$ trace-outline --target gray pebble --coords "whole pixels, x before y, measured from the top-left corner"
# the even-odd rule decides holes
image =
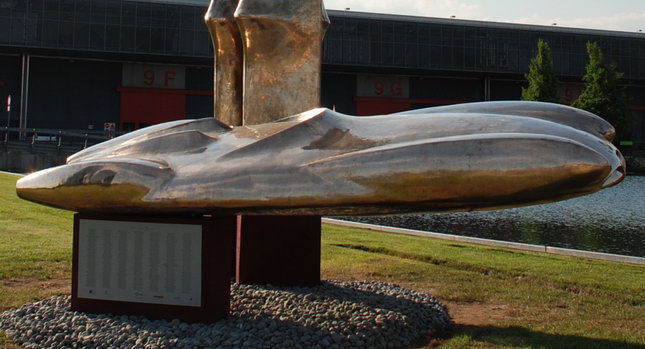
[[[70,311],[70,296],[57,296],[0,313],[0,330],[17,343],[31,348],[86,347],[182,348],[208,347],[244,348],[395,348],[407,345],[431,330],[452,326],[446,307],[430,295],[383,282],[324,281],[317,287],[287,287],[231,284],[231,309],[230,316],[213,324],[188,324],[175,319],[171,321],[159,320],[152,321],[140,316],[89,314]]]

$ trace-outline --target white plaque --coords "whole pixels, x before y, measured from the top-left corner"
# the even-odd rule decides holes
[[[78,297],[90,299],[201,307],[202,235],[202,226],[193,224],[174,224],[81,219],[79,223],[78,266]]]

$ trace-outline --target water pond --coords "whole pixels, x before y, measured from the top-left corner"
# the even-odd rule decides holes
[[[548,204],[501,210],[458,213],[420,214],[413,215],[356,217],[350,219],[368,223],[499,240],[627,255],[641,257],[645,257],[645,176],[628,176],[624,181],[615,186],[590,195]]]

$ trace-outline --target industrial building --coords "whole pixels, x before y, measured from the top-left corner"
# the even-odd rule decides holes
[[[0,112],[0,126],[22,127],[103,132],[106,126],[126,131],[169,120],[212,116],[213,47],[203,17],[209,0],[0,0],[0,99],[11,95],[11,110],[4,119]],[[536,54],[538,37],[548,42],[552,51],[555,71],[560,80],[559,92],[561,103],[569,104],[584,88],[581,82],[587,59],[586,42],[597,41],[607,60],[616,63],[629,94],[635,147],[645,144],[645,34],[569,28],[365,13],[329,10],[331,25],[324,41],[322,80],[322,105],[344,113],[355,115],[372,115],[423,107],[475,101],[519,99],[530,60]]]

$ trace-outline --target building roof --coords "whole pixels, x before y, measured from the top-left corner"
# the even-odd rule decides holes
[[[345,16],[353,18],[360,18],[376,20],[399,21],[406,21],[418,23],[429,23],[492,28],[533,31],[574,34],[624,37],[645,39],[645,32],[635,32],[603,30],[570,27],[524,24],[471,20],[452,18],[424,17],[420,16],[388,14],[354,11],[328,10],[328,15],[339,17]],[[130,1],[175,4],[199,6],[208,7],[210,0],[126,0]]]
[[[456,25],[478,27],[533,31],[574,34],[606,36],[625,37],[645,39],[645,32],[635,32],[604,30],[568,27],[524,24],[471,20],[452,18],[425,17],[417,16],[388,14],[365,12],[352,11],[332,10],[327,9],[328,14],[332,16],[339,17],[345,16],[353,18],[360,18],[376,20],[399,21],[406,21],[418,23],[426,23]],[[131,0],[131,1],[174,4],[200,6],[208,7],[210,0]]]
[[[328,15],[336,17],[345,17],[373,20],[398,21],[404,21],[418,23],[424,23],[454,25],[491,28],[534,31],[560,33],[589,35],[625,37],[645,39],[645,33],[641,32],[632,32],[603,30],[554,26],[522,24],[486,21],[470,20],[451,18],[423,17],[419,16],[387,14],[364,12],[333,10],[328,10]]]
[[[144,2],[157,3],[177,4],[184,5],[191,5],[208,7],[210,0],[125,0],[128,1]]]
[[[561,76],[583,76],[588,55],[586,43],[593,40],[600,45],[607,60],[615,63],[627,79],[645,80],[645,33],[640,33],[493,22],[347,11],[328,10],[332,24],[325,37],[322,62],[327,65],[360,67],[368,69],[407,69],[432,71],[482,72],[524,74],[536,52],[537,41],[540,37],[551,45],[555,71]],[[42,50],[57,55],[78,52],[88,56],[111,54],[126,59],[154,58],[164,61],[184,62],[188,59],[201,60],[212,59],[213,49],[211,39],[203,18],[210,0],[119,0],[110,2],[110,6],[91,6],[83,0],[74,6],[60,6],[56,9],[28,8],[24,2],[17,2],[7,11],[0,12],[0,28],[10,29],[5,31],[0,30],[0,46],[7,47],[14,52]]]

